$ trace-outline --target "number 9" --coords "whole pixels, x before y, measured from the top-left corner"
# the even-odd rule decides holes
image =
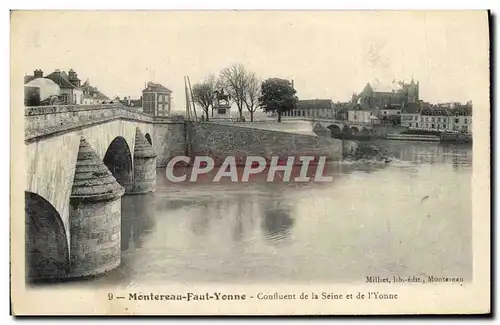
[[[108,294],[108,299],[111,300],[113,299],[113,294],[111,293]]]

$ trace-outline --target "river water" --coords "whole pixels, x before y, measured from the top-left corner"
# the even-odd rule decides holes
[[[269,183],[259,177],[248,183],[212,183],[208,176],[195,183],[172,183],[167,180],[164,169],[157,169],[157,189],[155,193],[136,196],[124,196],[122,202],[122,265],[108,274],[84,282],[99,285],[116,285],[129,287],[170,282],[224,282],[228,283],[285,282],[297,283],[320,282],[364,282],[367,276],[422,275],[462,277],[467,281],[472,277],[471,198],[472,147],[467,145],[447,145],[431,143],[391,141],[378,141],[379,145],[390,151],[398,159],[388,164],[339,162],[330,164],[324,173],[334,177],[330,183]]]

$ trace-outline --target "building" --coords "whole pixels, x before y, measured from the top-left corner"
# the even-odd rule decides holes
[[[133,99],[130,97],[125,97],[121,100],[118,101],[124,106],[133,108],[138,109],[142,109],[142,96],[138,99]]]
[[[67,73],[58,69],[44,78],[44,74],[41,69],[34,70],[34,75],[28,75],[24,77],[25,85],[30,84],[35,80],[40,79],[45,79],[50,80],[59,87],[59,97],[56,102],[60,105],[92,105],[105,103],[109,103],[109,98],[106,96],[95,87],[91,86],[87,79],[82,86],[77,74],[72,68]],[[45,81],[43,85],[48,85]]]
[[[46,78],[50,79],[56,83],[60,87],[61,91],[61,95],[62,102],[68,105],[78,105],[83,104],[83,90],[80,86],[80,80],[78,77],[76,72],[71,68],[68,73],[58,70],[57,68],[54,72],[46,76]]]
[[[109,98],[101,92],[95,87],[91,87],[89,80],[86,80],[84,84],[82,85],[83,95],[83,103],[86,105],[93,105],[105,103],[109,102]]]
[[[289,111],[284,112],[283,116],[288,117],[307,117],[330,118],[334,118],[336,114],[335,113],[335,106],[332,100],[328,99],[316,99],[312,100],[299,100],[297,103],[297,108]]]
[[[348,118],[347,120],[352,123],[361,123],[372,124],[372,120],[377,119],[373,114],[372,110],[367,110],[360,107],[356,107],[358,108],[349,109],[348,112]]]
[[[434,106],[429,108],[425,108],[420,111],[419,123],[415,125],[415,128],[427,130],[432,131],[449,131],[453,129],[452,123],[451,115],[449,109],[438,106]]]
[[[171,91],[167,88],[160,84],[157,84],[152,82],[148,82],[146,88],[142,92],[142,104],[143,112],[155,116],[169,116],[171,111]]]
[[[471,134],[473,129],[472,108],[472,103],[470,102],[465,105],[455,105],[455,108],[451,109],[449,118],[450,122],[451,130],[456,132],[467,133]]]
[[[409,103],[409,104],[403,107],[401,111],[401,126],[405,127],[412,128],[418,127],[419,120],[421,107],[420,103]]]
[[[348,118],[348,111],[353,108],[353,103],[351,102],[338,102],[334,104],[335,118],[335,119],[340,120],[347,120]]]
[[[411,129],[416,129],[432,131],[447,132],[454,132],[471,134],[473,129],[472,110],[471,105],[463,105],[455,106],[451,109],[443,105],[436,105],[431,107],[426,107],[421,110],[416,122],[414,115],[412,120],[407,120],[406,125]]]
[[[25,106],[31,106],[50,105],[59,104],[60,88],[56,83],[51,80],[47,78],[35,78],[24,84],[25,94]]]
[[[419,101],[419,82],[415,83],[413,78],[409,84],[401,81],[397,82],[393,81],[391,91],[386,91],[374,90],[369,82],[366,84],[363,90],[359,95],[353,94],[352,102],[361,105],[363,109],[372,109],[381,108],[394,105],[406,105],[409,103],[414,103]]]
[[[375,111],[375,114],[378,118],[382,124],[388,124],[399,125],[401,122],[401,111],[403,106],[404,108],[404,103],[403,105],[399,104],[389,104],[384,107],[380,108],[376,107],[374,111]]]

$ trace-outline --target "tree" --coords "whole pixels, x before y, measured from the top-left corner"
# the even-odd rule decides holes
[[[242,64],[234,64],[229,67],[222,70],[220,74],[220,83],[227,91],[236,104],[238,109],[240,119],[243,119],[243,106],[245,102],[248,73],[245,68]]]
[[[278,116],[278,122],[281,122],[281,117],[282,113],[296,108],[298,99],[296,95],[296,90],[292,86],[291,82],[285,79],[275,78],[269,78],[262,83],[261,88],[262,95],[259,99],[259,104],[265,112],[277,112]]]
[[[261,94],[261,86],[257,78],[253,72],[247,75],[245,94],[244,99],[245,106],[250,113],[250,119],[252,123],[254,118],[254,113],[258,107],[260,94]]]
[[[193,97],[196,103],[197,103],[202,107],[205,117],[208,122],[209,119],[209,111],[211,107],[212,113],[213,118],[213,110],[214,92],[216,88],[217,81],[213,75],[209,75],[203,82],[193,85],[192,89],[193,93]]]

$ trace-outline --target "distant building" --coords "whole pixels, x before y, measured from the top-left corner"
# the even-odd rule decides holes
[[[455,132],[471,134],[473,129],[472,118],[472,104],[470,103],[464,105],[455,105],[451,106],[440,104],[432,106],[424,105],[417,114],[415,107],[409,107],[404,110],[402,114],[402,126],[406,126],[412,129],[445,132]]]
[[[352,123],[361,123],[372,124],[372,120],[377,119],[373,114],[374,113],[370,110],[364,109],[360,107],[356,107],[358,108],[353,108],[348,110],[348,118],[347,120]]]
[[[60,86],[61,92],[62,101],[68,105],[78,105],[83,104],[83,90],[80,86],[80,80],[77,76],[77,73],[73,69],[69,70],[68,75],[66,72],[56,69],[53,73],[49,74],[46,78],[50,79]]]
[[[389,104],[384,107],[380,108],[376,107],[375,110],[375,115],[379,118],[381,123],[384,124],[392,124],[396,125],[401,123],[401,111],[403,106],[404,108],[404,103],[403,105],[399,104]]]
[[[338,102],[334,104],[335,118],[335,119],[340,120],[347,120],[348,118],[348,111],[353,108],[353,103],[351,102]]]
[[[109,98],[101,92],[95,87],[91,87],[89,80],[86,80],[82,87],[83,93],[83,101],[85,105],[95,105],[109,102]]]
[[[38,77],[33,79],[32,79],[24,85],[25,93],[25,106],[55,105],[59,103],[60,87],[56,83],[49,79],[45,78]]]
[[[412,128],[418,127],[419,119],[420,115],[421,105],[420,103],[409,103],[409,104],[403,107],[401,111],[401,126],[406,127]]]
[[[133,99],[130,97],[125,97],[121,100],[118,101],[123,105],[127,107],[130,107],[138,109],[138,108],[142,108],[142,97],[141,97],[138,99]]]
[[[389,106],[396,105],[406,105],[409,103],[414,103],[419,101],[419,82],[415,83],[413,78],[410,83],[398,82],[393,81],[392,90],[390,91],[384,91],[374,90],[369,82],[366,84],[363,90],[359,95],[355,94],[353,96],[353,102],[361,105],[363,109],[378,109]]]
[[[450,118],[451,115],[449,110],[447,108],[436,106],[432,107],[421,110],[420,115],[420,125],[416,126],[416,128],[435,131],[449,131],[453,129],[453,127],[451,124],[452,120]]]
[[[109,98],[96,88],[91,86],[88,79],[82,86],[77,74],[72,68],[67,73],[58,69],[45,77],[43,71],[39,69],[35,70],[33,75],[28,75],[24,77],[25,85],[32,85],[36,80],[43,79],[49,80],[59,87],[59,95],[57,101],[55,101],[53,97],[49,102],[55,102],[59,105],[92,105],[105,103],[109,103]],[[45,80],[42,83],[46,89],[49,84]],[[41,105],[45,104],[43,98]],[[52,97],[56,95],[51,94]]]
[[[152,82],[148,82],[146,88],[142,92],[142,105],[144,113],[156,116],[169,116],[171,109],[171,91],[167,88],[160,84],[157,84]]]
[[[299,100],[296,109],[284,112],[283,116],[298,117],[313,117],[334,118],[335,116],[334,104],[332,100],[328,99],[316,99],[312,100]]]

